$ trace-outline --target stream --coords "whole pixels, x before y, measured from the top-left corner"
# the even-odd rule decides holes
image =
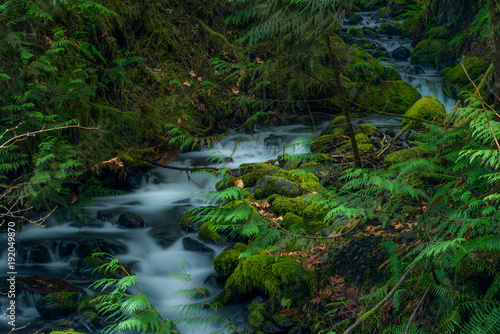
[[[177,318],[181,315],[168,307],[187,304],[194,301],[171,294],[179,290],[195,288],[170,275],[182,273],[181,263],[186,273],[190,274],[196,285],[208,289],[213,302],[224,287],[216,281],[212,261],[224,248],[207,243],[205,251],[186,250],[185,238],[201,242],[196,234],[188,234],[180,229],[180,219],[187,209],[203,205],[203,196],[194,196],[201,190],[207,191],[214,190],[214,180],[199,174],[190,175],[197,184],[188,180],[185,173],[173,170],[158,168],[150,171],[137,182],[141,185],[126,195],[109,198],[96,198],[94,205],[83,210],[77,221],[69,219],[62,214],[53,214],[47,222],[47,229],[27,224],[16,238],[17,244],[43,241],[53,245],[46,260],[35,259],[35,254],[28,254],[23,262],[18,254],[16,268],[20,277],[39,274],[70,279],[78,279],[71,276],[78,258],[76,248],[69,253],[62,250],[69,243],[79,245],[87,239],[96,239],[108,244],[122,262],[131,266],[138,279],[138,285],[165,318]],[[255,163],[277,158],[283,148],[301,139],[314,137],[311,129],[303,124],[275,127],[263,127],[255,130],[255,134],[236,133],[228,136],[211,148],[193,152],[179,154],[170,165],[175,166],[222,166],[211,163],[208,159],[215,156],[232,157],[227,167],[236,168],[243,163]],[[440,99],[449,113],[455,104],[454,100],[445,97],[438,82],[441,77],[435,69],[425,68],[421,75],[410,74],[406,71],[410,66],[409,61],[391,61],[403,78],[419,90],[422,95],[434,95]],[[17,330],[17,334],[32,333],[49,322],[40,316],[35,307],[36,300],[39,296],[23,292],[16,296],[16,326],[20,327],[29,324],[26,328]],[[390,52],[400,46],[411,48],[411,41],[398,36],[379,35],[372,43],[383,46]],[[118,217],[124,212],[131,212],[143,218],[147,227],[140,229],[126,229],[117,226]],[[223,313],[241,326],[245,325],[245,308],[242,304],[225,306]],[[374,12],[362,12],[363,21],[357,24],[360,28],[377,26],[384,22],[395,22],[390,20],[374,18]],[[374,118],[367,122],[377,126],[391,126],[400,127],[400,119]],[[7,272],[7,250],[3,248],[0,257],[0,269],[3,274]],[[307,153],[309,148],[299,145],[294,148],[287,148],[285,153]],[[0,320],[0,332],[5,333],[10,329],[7,317],[3,316]],[[195,331],[191,329],[184,333],[210,333],[218,328],[202,327]],[[0,296],[2,314],[6,311],[7,297]],[[1,235],[2,243],[7,244],[6,235]],[[87,289],[88,294],[95,293]]]

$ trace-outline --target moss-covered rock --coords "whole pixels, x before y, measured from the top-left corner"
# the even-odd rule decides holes
[[[357,130],[362,133],[369,137],[376,136],[381,133],[380,132],[375,126],[374,126],[370,124],[366,123],[359,125]]]
[[[382,23],[378,30],[379,32],[379,33],[383,34],[392,35],[398,35],[399,31],[399,30],[392,25],[388,23]]]
[[[406,117],[410,117],[416,119],[431,121],[440,121],[446,117],[446,112],[444,106],[438,99],[433,96],[428,95],[423,97],[414,104],[404,115]],[[421,122],[407,118],[403,118],[402,122],[402,126],[404,127],[408,126],[407,129],[414,128],[421,126]]]
[[[274,165],[263,163],[257,163],[253,165],[253,171],[263,170],[276,169],[280,169],[279,167]]]
[[[356,26],[354,26],[349,29],[348,34],[352,35],[355,38],[366,38],[366,37],[362,29]]]
[[[368,143],[358,144],[358,150],[360,151],[367,152],[374,151],[375,149],[373,144]]]
[[[446,39],[426,39],[417,44],[411,53],[411,64],[426,65],[433,65],[448,66],[454,63],[454,59],[453,52]]]
[[[307,171],[301,170],[294,170],[290,171],[280,171],[279,175],[292,182],[293,182],[299,186],[301,194],[314,193],[312,192],[321,193],[325,193],[326,191],[323,186],[319,183],[319,178],[315,175]]]
[[[47,319],[52,319],[61,317],[69,315],[77,310],[77,302],[86,296],[82,293],[76,292],[57,292],[55,293],[51,293],[41,297],[37,300],[36,307],[41,316]]]
[[[221,278],[226,279],[231,276],[238,265],[240,261],[239,256],[242,253],[238,250],[229,250],[221,252],[219,255],[217,255],[213,262],[214,268],[217,273]]]
[[[443,81],[445,84],[444,92],[449,96],[454,96],[462,90],[466,88],[470,83],[467,76],[464,71],[461,63],[453,67],[448,67],[443,70]],[[477,84],[481,75],[485,73],[489,65],[489,62],[483,59],[476,57],[470,57],[463,60],[463,65],[471,78]]]
[[[376,16],[380,18],[389,18],[391,15],[391,11],[390,9],[386,7],[382,7],[377,11]]]
[[[286,227],[292,226],[294,225],[298,227],[302,227],[304,223],[304,219],[301,217],[297,215],[290,212],[288,212],[284,215],[283,220],[283,225]]]
[[[378,69],[378,67],[376,67],[377,71],[377,73],[382,80],[396,81],[401,80],[401,74],[395,69],[391,67],[385,67],[384,65],[383,69],[384,70],[380,72]]]
[[[201,225],[201,226],[198,232],[198,235],[200,239],[204,241],[213,243],[218,245],[222,245],[226,242],[226,238],[224,237],[220,234],[214,229],[214,224],[211,222],[206,222]]]
[[[365,88],[365,90],[359,93],[355,103],[380,111],[384,110],[386,112],[400,114],[404,114],[417,100],[421,98],[421,94],[407,82],[403,81],[387,81],[377,85],[371,85]]]
[[[257,181],[256,185],[255,194],[256,199],[262,199],[274,194],[277,194],[288,197],[297,197],[300,193],[299,189],[296,184],[282,177],[265,175]]]
[[[429,39],[448,39],[452,37],[453,33],[453,31],[446,25],[440,25],[442,26],[435,27],[428,30],[427,35]]]
[[[331,134],[336,135],[342,133],[347,130],[346,121],[346,120],[345,116],[336,116],[333,121],[329,124],[321,131],[320,136],[323,136]]]
[[[238,267],[227,281],[225,287],[226,291],[224,297],[225,302],[237,300],[255,290],[277,299],[288,298],[294,300],[299,299],[310,294],[310,287],[308,283],[309,273],[293,259],[289,257],[278,257],[263,254],[259,255],[254,255],[239,263]]]
[[[219,181],[215,184],[215,187],[217,191],[221,191],[230,187],[232,187],[236,185],[236,181],[240,179],[233,176],[231,176],[226,179],[226,180],[223,179]]]
[[[70,329],[63,331],[53,331],[49,333],[51,334],[84,334],[86,333],[77,332],[72,329],[71,327]]]
[[[199,228],[199,224],[196,220],[194,216],[188,213],[185,213],[181,218],[180,222],[180,226],[184,231],[189,232],[196,232]]]
[[[430,153],[430,152],[422,148],[417,146],[402,150],[393,152],[391,154],[387,155],[385,159],[384,160],[384,164],[386,165],[390,165],[399,163],[410,160],[416,158],[420,158],[425,156]]]

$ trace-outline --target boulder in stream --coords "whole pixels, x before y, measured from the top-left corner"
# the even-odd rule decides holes
[[[417,44],[411,53],[411,64],[417,64],[427,66],[427,65],[445,67],[454,64],[455,59],[453,50],[451,48],[448,43],[448,40],[444,39],[426,39]]]
[[[213,252],[213,249],[205,245],[201,242],[197,240],[190,237],[186,237],[182,239],[182,242],[185,250],[191,251],[202,252]]]
[[[145,226],[145,222],[143,218],[142,219],[139,215],[129,212],[125,212],[120,215],[118,222],[118,225],[122,227],[131,228],[141,228]]]
[[[407,60],[411,55],[411,51],[407,48],[403,46],[400,46],[393,51],[391,52],[391,56],[393,59],[400,60]]]
[[[255,193],[255,197],[259,199],[267,197],[273,194],[277,194],[288,197],[294,197],[299,196],[300,192],[296,184],[282,177],[265,175],[257,181]]]
[[[404,115],[406,117],[410,117],[414,119],[404,118],[403,117],[402,124],[403,127],[414,128],[421,126],[421,121],[415,120],[416,119],[431,121],[441,121],[446,115],[445,106],[436,98],[434,96],[426,95],[416,102]]]
[[[39,313],[43,317],[47,319],[53,319],[58,318],[69,315],[77,310],[77,303],[87,295],[81,292],[54,292],[39,298],[36,304],[36,308]]]

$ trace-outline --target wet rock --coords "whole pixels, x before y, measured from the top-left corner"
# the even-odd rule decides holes
[[[119,218],[118,225],[123,227],[130,228],[141,228],[145,226],[145,223],[143,219],[139,215],[129,212],[125,212],[121,214]]]
[[[403,242],[403,243],[408,244],[418,239],[418,234],[414,232],[407,232],[402,234]]]
[[[267,147],[280,147],[282,142],[282,141],[280,138],[273,134],[271,134],[266,138],[264,140],[264,145]]]
[[[59,257],[63,258],[71,255],[76,248],[77,247],[77,243],[73,242],[64,241],[60,242],[59,242],[56,247],[58,249],[58,253]]]
[[[51,242],[44,240],[30,240],[28,241],[23,241],[18,243],[16,247],[20,258],[25,262],[30,263],[45,263],[50,262],[51,258],[50,254],[53,252],[53,248]]]
[[[39,274],[34,276],[17,278],[18,281],[22,283],[22,289],[30,292],[34,294],[38,294],[45,295],[50,293],[61,292],[84,292],[83,288],[76,287],[72,285],[65,280],[60,278],[46,276]]]
[[[411,55],[411,64],[417,64],[427,66],[427,65],[434,66],[447,67],[445,66],[453,65],[455,60],[454,53],[448,43],[448,40],[444,39],[426,39],[417,44],[417,46],[412,50]]]
[[[376,16],[380,18],[389,18],[391,15],[391,10],[385,6],[377,11]]]
[[[141,187],[142,183],[143,175],[139,173],[139,174],[132,175],[128,175],[125,179],[123,183],[123,187],[127,189],[138,189]]]
[[[77,310],[77,302],[87,295],[81,292],[80,292],[56,292],[40,297],[35,305],[37,310],[41,316],[47,319],[53,319],[58,318],[69,315]]]
[[[382,34],[386,34],[392,36],[398,35],[399,34],[399,30],[395,27],[392,25],[388,23],[384,23],[379,27],[378,32]]]
[[[355,38],[361,39],[365,39],[366,37],[362,29],[356,26],[353,27],[352,27],[348,30],[348,34]]]
[[[197,240],[190,237],[186,237],[182,239],[183,247],[184,245],[185,250],[191,251],[202,252],[213,252],[213,250],[209,247],[205,245],[201,242]]]
[[[97,220],[104,221],[110,221],[112,217],[112,215],[101,210],[97,211]]]
[[[408,68],[408,72],[409,74],[413,74],[417,75],[420,74],[424,74],[425,72],[425,71],[422,67],[417,65],[413,65]]]
[[[116,254],[115,249],[107,241],[103,240],[87,238],[79,241],[76,251],[77,255],[81,258],[92,255],[93,253],[100,252],[104,252],[112,254]]]
[[[376,38],[378,37],[378,33],[373,29],[366,27],[367,28],[363,28],[363,34],[369,38]]]
[[[408,48],[401,46],[391,52],[391,57],[397,60],[406,60],[410,57],[411,53],[411,52]]]

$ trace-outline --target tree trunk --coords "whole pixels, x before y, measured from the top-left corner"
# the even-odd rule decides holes
[[[494,100],[494,106],[496,111],[500,111],[500,0],[488,0],[489,14],[489,21],[491,41],[492,52],[493,72],[493,81],[494,79],[493,91],[495,95]]]

